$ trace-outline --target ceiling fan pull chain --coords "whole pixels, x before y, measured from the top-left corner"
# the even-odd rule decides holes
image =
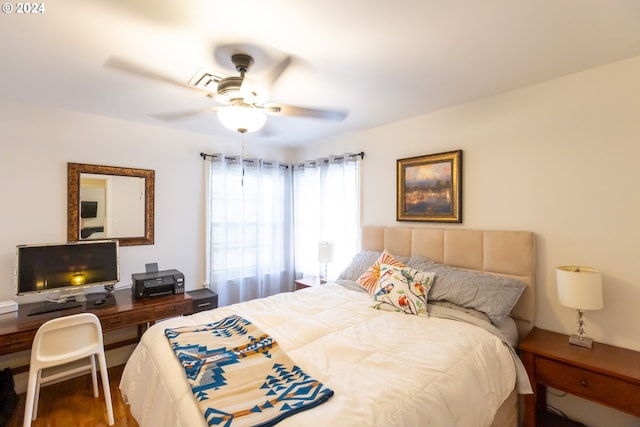
[[[245,169],[244,165],[245,147],[245,133],[247,132],[239,131],[241,134],[241,165],[242,169],[241,184],[242,188],[244,185],[244,181]]]

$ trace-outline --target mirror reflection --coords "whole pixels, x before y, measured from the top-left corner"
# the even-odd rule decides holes
[[[140,177],[114,176],[82,173],[80,177],[80,239],[118,238],[144,235],[145,189],[145,179]]]
[[[68,241],[113,238],[119,239],[121,245],[153,244],[153,209],[154,171],[150,170],[68,163]]]

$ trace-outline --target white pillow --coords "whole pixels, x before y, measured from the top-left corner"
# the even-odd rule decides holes
[[[415,315],[427,315],[427,294],[433,282],[435,274],[432,272],[421,271],[407,267],[402,267],[386,264],[380,265],[380,274],[378,282],[373,293],[373,298],[374,304],[370,306],[375,309],[398,312]]]

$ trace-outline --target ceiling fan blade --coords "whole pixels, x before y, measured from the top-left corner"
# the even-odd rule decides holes
[[[181,120],[206,114],[211,113],[215,113],[218,109],[214,107],[205,108],[195,110],[177,111],[178,112],[158,113],[151,116],[163,121],[168,121],[168,122]]]
[[[286,56],[283,60],[274,67],[267,75],[266,82],[269,88],[275,85],[277,81],[292,62],[292,58],[290,56]]]
[[[347,117],[348,112],[341,110],[331,110],[315,109],[311,108],[270,103],[263,106],[265,113],[270,115],[279,116],[292,116],[313,118],[336,121],[342,121]]]
[[[215,93],[200,89],[183,82],[132,63],[120,58],[110,56],[104,64],[105,67],[115,69],[142,77],[166,83],[172,84],[172,85],[211,95],[215,95]]]
[[[291,63],[291,57],[287,56],[258,81],[253,80],[245,77],[241,86],[241,93],[245,95],[245,102],[252,104],[261,104],[267,102],[272,88]]]

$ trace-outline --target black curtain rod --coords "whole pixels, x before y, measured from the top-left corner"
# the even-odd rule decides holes
[[[203,160],[209,157],[215,158],[216,156],[217,155],[208,154],[201,152],[200,155],[203,159]],[[360,156],[361,159],[364,159],[365,153],[362,151],[358,153],[350,156]]]

